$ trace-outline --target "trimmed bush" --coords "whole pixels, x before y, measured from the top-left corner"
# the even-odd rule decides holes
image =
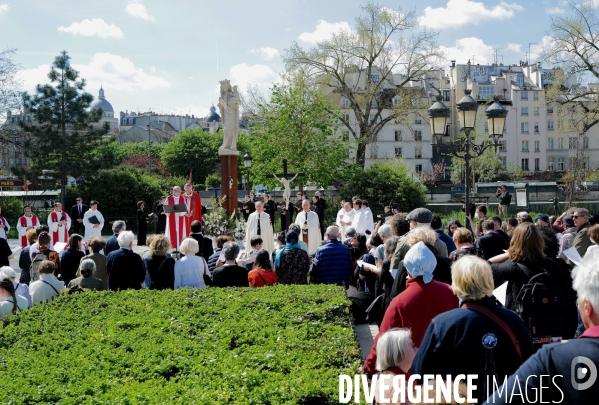
[[[349,305],[342,287],[320,285],[246,289],[222,289],[162,291],[137,291],[85,293],[59,297],[50,303],[37,306],[28,311],[0,320],[0,378],[3,382],[0,399],[4,404],[338,404],[339,374],[355,374],[359,363],[359,350],[350,321]]]

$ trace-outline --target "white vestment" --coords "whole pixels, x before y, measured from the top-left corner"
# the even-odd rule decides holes
[[[101,236],[101,232],[105,221],[101,213],[97,210],[94,211],[90,209],[84,213],[83,222],[82,222],[85,228],[84,242],[88,241],[92,237],[97,236]],[[89,221],[89,219],[94,216],[95,216],[100,223],[98,228],[94,228],[94,224]]]
[[[53,210],[48,216],[47,222],[51,233],[52,241],[53,245],[60,242],[67,243],[69,238],[68,232],[71,226],[71,219],[66,213],[62,211],[58,212]],[[60,223],[63,217],[66,221],[66,226],[59,225],[59,221]]]
[[[336,222],[339,226],[340,231],[343,239],[345,238],[345,234],[348,227],[355,226],[353,221],[354,221],[355,212],[353,209],[348,212],[342,208],[337,215]],[[347,223],[346,225],[342,225],[341,222]]]
[[[302,211],[297,214],[295,223],[301,227],[302,227],[306,221],[306,217],[307,215],[308,235],[308,246],[309,254],[311,255],[315,254],[316,250],[320,247],[321,243],[321,235],[319,227],[319,220],[318,216],[315,212],[311,211],[306,212]],[[299,240],[303,240],[303,235],[299,235]]]
[[[30,217],[23,215],[18,219],[16,227],[18,231],[20,243],[22,248],[29,246],[28,242],[26,238],[26,234],[27,230],[31,227],[35,229],[39,228],[41,224],[38,217],[32,216]],[[33,223],[35,217],[35,227]],[[24,217],[24,225],[22,222]]]
[[[356,230],[357,234],[358,233],[364,234],[365,228],[365,224],[363,211],[362,209],[356,210],[354,208],[353,213],[354,211],[354,217],[353,226]]]
[[[246,227],[245,250],[247,252],[253,250],[250,243],[252,238],[259,237],[263,240],[263,248],[271,254],[274,250],[274,242],[273,229],[270,220],[270,216],[264,211],[260,213],[256,211],[249,215]],[[258,220],[260,223],[260,235],[258,235]]]
[[[363,209],[362,212],[361,220],[360,221],[361,227],[363,227],[363,231],[358,231],[366,234],[366,231],[369,231],[371,235],[374,230],[374,223],[373,216],[372,212],[368,206],[367,208]]]

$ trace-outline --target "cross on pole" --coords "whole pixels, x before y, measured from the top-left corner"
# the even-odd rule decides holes
[[[266,175],[267,178],[274,178],[282,182],[284,186],[283,198],[285,201],[285,208],[287,211],[287,220],[288,226],[291,222],[291,210],[289,210],[289,205],[290,195],[291,189],[289,183],[296,178],[301,176],[305,176],[305,173],[288,173],[287,159],[283,159],[283,174],[278,174]],[[294,176],[290,181],[289,176]]]

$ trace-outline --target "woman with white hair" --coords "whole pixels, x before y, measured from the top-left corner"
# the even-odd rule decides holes
[[[6,278],[10,279],[14,285],[16,295],[22,296],[26,298],[28,303],[27,307],[30,308],[33,304],[28,285],[17,282],[17,275],[15,270],[8,266],[4,266],[0,268],[0,280]]]
[[[462,301],[461,307],[438,315],[428,327],[413,363],[411,371],[415,374],[435,374],[456,376],[460,374],[479,376],[475,398],[484,399],[487,392],[485,385],[487,377],[496,376],[500,382],[513,373],[532,353],[532,342],[524,323],[516,313],[502,307],[493,296],[494,282],[491,267],[486,261],[473,255],[465,255],[454,263],[452,270],[452,284],[451,289]]]
[[[93,276],[96,270],[96,266],[95,262],[91,259],[85,259],[81,261],[81,262],[77,271],[77,278],[71,280],[66,288],[79,287],[88,290],[101,291],[106,289],[102,280]]]
[[[365,363],[365,369],[372,375],[375,370],[375,363],[377,359],[376,344],[383,333],[392,328],[407,328],[411,330],[414,343],[419,346],[431,321],[435,316],[458,307],[458,299],[447,284],[433,280],[433,273],[437,262],[435,256],[423,242],[419,242],[410,248],[403,260],[409,278],[407,282],[406,290],[393,299],[386,311],[373,347]]]
[[[187,238],[182,241],[180,248],[180,252],[186,256],[179,260],[175,263],[174,272],[174,289],[189,287],[190,288],[199,288],[203,289],[207,287],[204,281],[204,275],[211,276],[204,258],[195,254],[199,251],[199,244],[195,239]]]
[[[418,349],[411,339],[411,330],[404,328],[395,328],[387,331],[380,337],[377,343],[377,352],[376,369],[379,373],[379,377],[375,391],[375,404],[390,403],[395,394],[392,383],[388,383],[397,375],[405,375],[406,382],[411,375],[409,370]],[[385,381],[387,388],[381,395],[380,387],[381,381],[381,375],[388,375],[391,377]]]

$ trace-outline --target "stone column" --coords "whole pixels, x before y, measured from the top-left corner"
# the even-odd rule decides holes
[[[223,206],[229,216],[238,209],[238,184],[237,161],[238,151],[223,151],[219,153],[221,158],[221,195],[226,195],[227,199]]]

